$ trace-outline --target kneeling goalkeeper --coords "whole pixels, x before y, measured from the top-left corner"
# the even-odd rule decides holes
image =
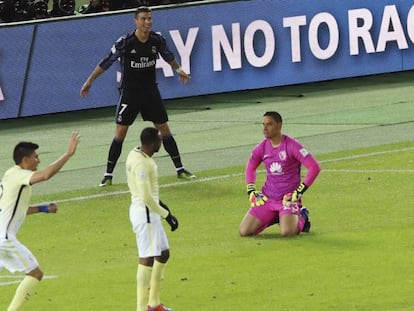
[[[251,207],[243,219],[239,227],[239,236],[252,236],[258,234],[268,227],[276,223],[280,223],[280,234],[285,237],[294,236],[302,232],[307,232],[311,229],[307,207],[302,207],[301,198],[305,191],[313,184],[321,169],[319,164],[313,156],[295,139],[282,133],[282,117],[278,112],[272,111],[264,113],[263,122],[263,132],[265,139],[254,148],[248,161],[245,173],[248,194]],[[255,185],[256,179],[256,170],[262,162],[266,169],[266,180],[261,192],[257,190]],[[308,170],[302,183],[301,179],[301,168],[302,164]]]

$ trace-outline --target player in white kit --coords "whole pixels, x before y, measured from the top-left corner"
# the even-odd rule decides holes
[[[26,275],[18,287],[12,300],[7,310],[10,311],[20,310],[26,300],[32,296],[43,276],[43,272],[40,268],[37,260],[28,248],[21,243],[17,238],[17,234],[25,219],[26,215],[42,212],[47,213],[57,213],[57,205],[53,203],[46,205],[30,206],[31,190],[31,186],[37,183],[48,180],[57,173],[75,152],[80,138],[79,134],[74,132],[70,137],[68,149],[62,156],[43,170],[37,171],[38,164],[40,163],[39,156],[36,151],[39,145],[29,142],[21,142],[14,147],[13,158],[16,165],[7,170],[3,176],[0,183],[0,269],[5,268],[11,272],[24,272]]]
[[[139,258],[139,263],[137,273],[137,311],[172,311],[172,309],[161,304],[160,297],[160,282],[170,255],[168,239],[162,224],[161,219],[165,219],[171,227],[171,231],[175,231],[178,227],[178,221],[171,213],[168,207],[159,200],[158,168],[152,157],[154,153],[158,152],[160,148],[162,140],[161,136],[157,129],[148,127],[143,129],[140,136],[141,142],[141,147],[134,148],[129,154],[126,161],[126,170],[128,186],[131,194],[130,219],[134,233],[135,231]]]

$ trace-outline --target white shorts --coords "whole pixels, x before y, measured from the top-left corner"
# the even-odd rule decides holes
[[[39,266],[39,264],[37,260],[27,247],[26,247],[16,239],[9,239],[5,240],[0,240],[0,267],[4,267],[12,273],[16,272],[16,271],[20,272],[29,273],[30,272]]]
[[[163,227],[161,220],[157,220],[151,223],[141,223],[133,225],[133,230],[136,235],[136,240],[138,251],[138,256],[141,258],[156,257],[161,255],[161,252],[169,249],[169,245],[168,241],[167,236]]]

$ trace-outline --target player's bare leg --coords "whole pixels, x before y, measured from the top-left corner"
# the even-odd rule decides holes
[[[263,226],[263,223],[259,220],[250,214],[248,212],[243,219],[239,227],[239,235],[243,237],[248,236],[253,236],[257,234],[259,229]]]
[[[284,237],[296,236],[300,231],[299,232],[298,225],[299,217],[298,215],[290,214],[286,214],[281,217],[280,218],[280,234]]]

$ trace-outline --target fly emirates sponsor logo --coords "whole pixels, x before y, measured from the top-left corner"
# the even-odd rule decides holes
[[[156,63],[156,60],[151,60],[147,57],[141,57],[140,62],[132,61],[130,62],[131,68],[142,69],[140,68],[145,68],[154,67]]]

